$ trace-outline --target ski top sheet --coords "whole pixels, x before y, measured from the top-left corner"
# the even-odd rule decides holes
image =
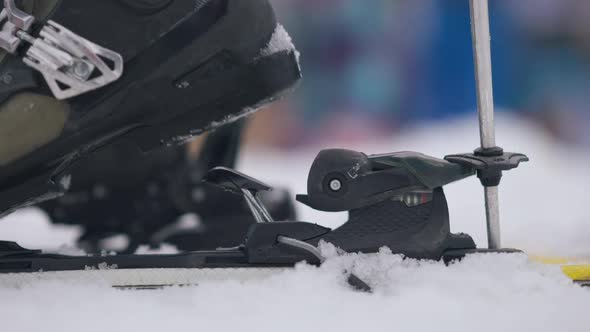
[[[53,282],[67,283],[73,285],[111,286],[115,288],[130,289],[152,289],[173,286],[197,286],[203,283],[211,282],[230,281],[242,282],[253,280],[261,280],[273,275],[287,271],[290,268],[282,267],[272,267],[258,268],[253,267],[249,268],[162,268],[140,269],[121,269],[107,268],[69,271],[56,271],[25,273],[10,273],[0,274],[0,287],[7,288],[24,288],[33,286],[40,283]]]

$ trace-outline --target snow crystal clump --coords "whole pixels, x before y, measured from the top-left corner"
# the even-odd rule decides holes
[[[63,176],[59,181],[59,183],[60,185],[63,190],[67,190],[70,188],[72,179],[72,176],[68,174],[68,175]]]
[[[279,52],[286,51],[294,51],[298,62],[299,61],[300,53],[296,50],[291,37],[285,29],[281,24],[277,24],[277,26],[267,46],[261,52],[261,56],[268,56]]]

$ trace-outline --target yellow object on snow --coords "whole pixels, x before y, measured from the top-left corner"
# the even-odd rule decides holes
[[[566,258],[555,257],[533,256],[528,256],[531,260],[545,264],[560,265],[563,273],[571,279],[575,281],[590,281],[590,263],[586,260]]]

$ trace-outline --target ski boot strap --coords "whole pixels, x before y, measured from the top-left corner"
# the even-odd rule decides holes
[[[70,98],[100,88],[117,80],[123,74],[123,59],[120,54],[91,42],[77,35],[54,21],[49,20],[38,29],[33,29],[35,24],[35,17],[17,8],[13,0],[4,0],[4,8],[0,13],[0,48],[12,54],[18,54],[23,43],[30,45],[22,58],[24,63],[42,74],[55,97],[60,100]],[[33,36],[33,30],[39,31],[38,37]]]

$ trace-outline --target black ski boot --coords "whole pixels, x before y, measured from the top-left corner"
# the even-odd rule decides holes
[[[59,196],[68,188],[73,165],[96,149],[113,145],[137,146],[146,151],[184,141],[203,132],[229,122],[258,108],[260,104],[289,89],[298,81],[300,74],[295,52],[284,31],[277,23],[268,0],[210,0],[188,1],[154,0],[26,0],[20,1],[4,0],[5,8],[1,17],[0,47],[9,52],[1,55],[0,70],[0,216],[21,207]],[[126,157],[118,164],[128,162]]]
[[[234,195],[201,180],[210,168],[221,166],[234,168],[236,162],[244,120],[240,120],[217,130],[207,136],[197,159],[191,160],[184,146],[171,147],[143,155],[133,143],[122,142],[110,148],[104,149],[90,156],[72,169],[73,178],[70,190],[62,197],[38,205],[50,216],[54,223],[81,225],[84,231],[78,242],[80,247],[88,252],[115,251],[122,253],[134,253],[140,244],[155,247],[163,243],[172,244],[182,251],[211,250],[221,247],[235,247],[242,243],[249,228],[255,221],[242,197]],[[262,196],[262,201],[276,220],[295,220],[295,209],[289,193],[285,190],[277,190]],[[120,241],[115,248],[106,240],[117,235],[127,236],[127,241]],[[199,222],[191,224],[178,218],[189,213],[197,215]]]

